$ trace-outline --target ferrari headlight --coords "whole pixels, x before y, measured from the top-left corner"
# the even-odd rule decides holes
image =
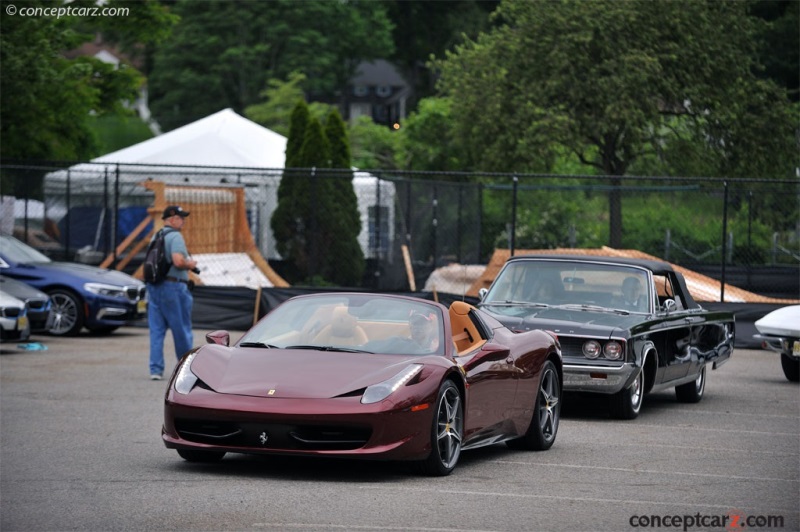
[[[613,360],[617,360],[621,358],[622,354],[622,346],[619,342],[615,341],[611,341],[606,343],[603,350],[604,356],[608,359]]]
[[[422,363],[410,365],[394,376],[382,382],[367,387],[361,399],[361,404],[372,404],[383,400],[409,381],[421,371],[423,367]]]
[[[189,393],[197,382],[198,378],[191,370],[191,363],[196,353],[193,352],[186,357],[182,362],[175,381],[174,387],[177,392],[185,395]]]
[[[126,297],[126,293],[123,287],[100,283],[85,283],[84,288],[88,291],[98,295],[117,298],[121,298]]]
[[[594,359],[598,358],[601,352],[601,348],[600,343],[594,340],[591,340],[584,343],[582,350],[584,356],[590,359]]]

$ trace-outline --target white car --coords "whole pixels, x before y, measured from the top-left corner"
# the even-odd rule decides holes
[[[793,305],[776,309],[755,322],[755,326],[760,334],[753,336],[762,341],[762,347],[780,353],[782,367],[787,380],[794,382],[800,381],[800,305]]]
[[[30,334],[30,324],[27,315],[27,310],[26,303],[4,292],[0,292],[0,338],[3,340],[25,340],[29,338]]]

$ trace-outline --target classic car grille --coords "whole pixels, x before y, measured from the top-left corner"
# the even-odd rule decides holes
[[[145,298],[146,289],[144,286],[140,287],[129,287],[131,286],[125,288],[125,292],[129,300],[135,302]]]
[[[559,339],[562,349],[562,354],[565,361],[586,363],[596,365],[620,366],[626,358],[627,353],[626,342],[622,340],[615,340],[622,344],[623,348],[623,357],[619,360],[607,360],[602,355],[597,359],[588,359],[583,354],[582,348],[584,343],[589,340],[594,339],[598,341],[602,346],[609,341],[598,338],[578,337],[569,337],[559,335]]]
[[[363,427],[300,425],[264,423],[243,423],[179,418],[174,421],[177,432],[185,440],[199,443],[259,449],[304,450],[312,451],[321,450],[348,450],[357,449],[365,445],[371,435],[371,429]]]

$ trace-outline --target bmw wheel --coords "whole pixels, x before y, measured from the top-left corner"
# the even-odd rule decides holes
[[[67,289],[59,288],[48,291],[52,302],[52,310],[54,317],[53,323],[51,327],[48,331],[51,335],[58,336],[73,336],[77,335],[84,325],[85,319],[83,312],[83,303],[81,298],[74,292]]]
[[[523,437],[506,441],[508,447],[514,449],[539,450],[548,450],[553,444],[557,434],[560,416],[560,397],[561,387],[559,378],[555,365],[548,359],[543,366],[532,420],[527,432]]]
[[[688,403],[697,403],[702,399],[704,392],[706,377],[706,368],[704,365],[693,382],[691,382],[681,385],[675,387],[676,397],[679,402]]]
[[[436,408],[431,429],[431,441],[432,449],[428,458],[420,463],[422,471],[429,476],[445,476],[450,474],[455,467],[460,455],[462,444],[464,426],[463,421],[463,403],[459,389],[452,381],[446,380],[440,387],[436,403]]]

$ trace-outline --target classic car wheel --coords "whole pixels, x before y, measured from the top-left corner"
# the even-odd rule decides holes
[[[436,403],[436,410],[431,429],[431,441],[432,449],[428,458],[419,463],[422,472],[430,476],[445,476],[451,473],[457,463],[461,451],[463,435],[463,402],[459,390],[452,381],[447,380],[440,387]]]
[[[543,366],[533,416],[530,427],[524,436],[506,442],[507,446],[512,449],[545,450],[552,446],[556,438],[560,416],[560,384],[555,365],[548,359]]]
[[[631,385],[627,388],[615,394],[610,397],[610,410],[613,417],[620,419],[635,419],[639,414],[642,405],[644,392],[643,387],[644,371],[641,370]]]
[[[51,298],[52,304],[52,310],[54,317],[52,327],[48,330],[49,334],[57,336],[72,336],[77,335],[84,325],[85,318],[82,310],[83,304],[81,298],[75,293],[70,290],[64,289],[55,289],[48,292]]]
[[[783,353],[781,355],[781,365],[786,378],[792,382],[796,382],[800,381],[800,360],[797,359]]]
[[[216,462],[222,459],[226,453],[222,451],[206,451],[183,449],[177,449],[177,453],[185,460],[191,462],[203,463]]]
[[[684,403],[697,403],[702,399],[704,392],[706,376],[706,367],[703,366],[695,381],[680,385],[675,388],[677,400]]]

